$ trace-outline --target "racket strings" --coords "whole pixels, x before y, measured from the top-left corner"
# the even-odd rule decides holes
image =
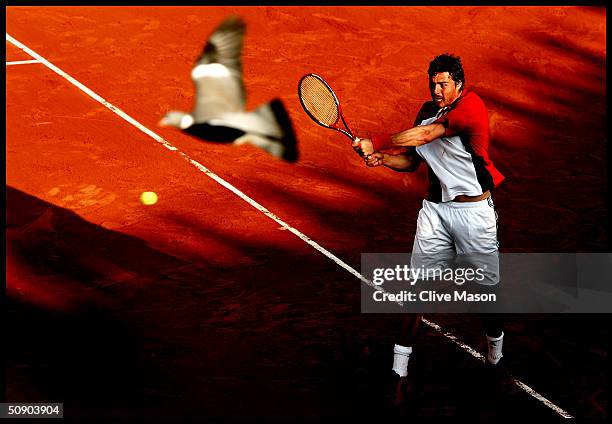
[[[334,124],[338,121],[339,113],[335,98],[333,94],[325,84],[317,78],[312,76],[306,76],[301,82],[300,87],[300,96],[307,111],[317,120],[322,124],[330,126]]]

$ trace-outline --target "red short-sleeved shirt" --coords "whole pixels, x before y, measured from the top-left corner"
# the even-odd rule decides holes
[[[483,101],[475,92],[466,89],[458,99],[444,111],[440,111],[434,102],[426,102],[418,113],[415,125],[420,125],[423,120],[434,117],[441,112],[442,116],[432,122],[437,123],[442,123],[446,129],[444,137],[458,136],[466,151],[470,154],[477,178],[483,192],[497,186],[503,181],[504,177],[494,166],[489,157],[488,153],[490,141],[488,114]],[[372,138],[375,150],[384,150],[391,147],[391,134],[375,134]],[[430,188],[430,198],[432,192]]]

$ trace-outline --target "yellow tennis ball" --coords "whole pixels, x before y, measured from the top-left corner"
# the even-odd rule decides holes
[[[153,192],[143,192],[140,196],[140,201],[145,205],[152,205],[156,203],[158,199],[157,193]]]

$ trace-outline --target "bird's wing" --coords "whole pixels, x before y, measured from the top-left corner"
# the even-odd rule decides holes
[[[231,16],[221,23],[208,39],[206,44],[192,71],[191,75],[195,86],[195,105],[192,114],[196,122],[204,122],[223,113],[245,111],[246,95],[242,77],[242,61],[241,57],[243,41],[246,25],[239,17]]]

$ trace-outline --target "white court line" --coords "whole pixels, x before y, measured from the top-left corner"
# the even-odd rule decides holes
[[[26,46],[6,33],[6,40],[39,61],[54,72],[61,76],[94,99],[171,151],[175,151],[199,170],[222,186],[232,192],[269,218],[281,225],[282,228],[291,232],[344,269],[375,290],[385,291],[364,277],[360,273],[301,232],[283,221],[266,208],[214,173],[204,166],[176,148],[164,139],[109,102]],[[461,342],[451,333],[444,330],[438,325],[423,318],[423,322],[478,360],[484,361],[484,357],[468,345]],[[517,386],[564,418],[572,418],[574,417],[519,380],[513,379]],[[395,302],[402,307],[402,302]]]
[[[14,65],[31,64],[40,63],[40,61],[38,60],[25,60],[23,61],[12,61],[6,62],[6,66]]]
[[[519,380],[511,376],[513,383],[528,394],[536,399],[551,409],[563,418],[570,419],[574,418],[573,416],[546,398],[526,384]],[[423,322],[444,336],[476,359],[484,363],[485,359],[483,355],[478,352],[468,345],[462,342],[455,336],[451,333],[444,330],[438,325],[422,317]]]

